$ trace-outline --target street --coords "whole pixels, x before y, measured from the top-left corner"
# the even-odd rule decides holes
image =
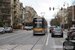
[[[0,50],[63,50],[63,41],[64,41],[66,37],[66,33],[68,32],[64,31],[64,37],[63,38],[61,37],[53,37],[52,39],[51,34],[51,32],[50,34],[48,30],[48,33],[45,35],[37,35],[33,36],[33,31],[31,30],[25,31],[27,30],[17,30],[19,31],[15,31],[12,33],[0,34]]]

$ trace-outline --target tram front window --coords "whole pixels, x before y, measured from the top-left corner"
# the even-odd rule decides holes
[[[34,28],[42,28],[42,23],[41,22],[37,22],[36,24],[35,22]]]

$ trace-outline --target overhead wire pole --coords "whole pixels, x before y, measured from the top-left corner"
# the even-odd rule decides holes
[[[74,4],[73,6],[74,2],[73,1],[72,6],[72,21],[74,21]],[[73,27],[75,26],[73,25],[72,25]]]
[[[65,26],[64,23],[65,25],[64,19],[65,21],[64,17],[65,19],[65,1],[63,5],[64,7],[63,12],[64,10],[63,21],[63,31]]]
[[[73,7],[74,1],[72,4],[72,21],[74,21],[74,5]]]

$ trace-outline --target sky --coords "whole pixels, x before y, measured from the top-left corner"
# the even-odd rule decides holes
[[[50,26],[50,22],[52,18],[53,19],[54,18],[54,14],[57,14],[58,10],[62,7],[63,7],[64,1],[65,3],[65,7],[67,7],[67,3],[68,3],[70,7],[71,5],[74,0],[20,0],[21,3],[22,1],[24,8],[25,6],[29,6],[33,8],[34,8],[38,15],[40,16],[44,15],[44,16],[48,23],[48,26]],[[51,7],[51,10],[49,10],[49,7]],[[55,9],[53,11],[53,6]],[[41,13],[42,13],[42,14],[41,15]]]

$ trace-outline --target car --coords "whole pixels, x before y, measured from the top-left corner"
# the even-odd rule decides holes
[[[63,30],[60,28],[54,28],[51,34],[51,37],[58,36],[64,37],[63,36]]]
[[[5,33],[4,27],[0,27],[0,33],[3,34]]]
[[[55,26],[51,26],[50,29],[50,34],[54,28],[57,28]]]
[[[75,33],[73,33],[68,36],[70,37],[67,37],[63,43],[63,50],[75,50]]]
[[[75,27],[71,27],[69,31],[67,32],[67,36],[68,36],[73,33],[75,32]]]
[[[32,30],[32,27],[30,26],[26,26],[22,29],[27,30]]]
[[[53,28],[54,27],[50,27],[50,34],[51,32]]]
[[[29,26],[31,27],[32,30],[33,28],[33,26]]]
[[[10,27],[5,27],[5,32],[13,32],[13,29]]]

